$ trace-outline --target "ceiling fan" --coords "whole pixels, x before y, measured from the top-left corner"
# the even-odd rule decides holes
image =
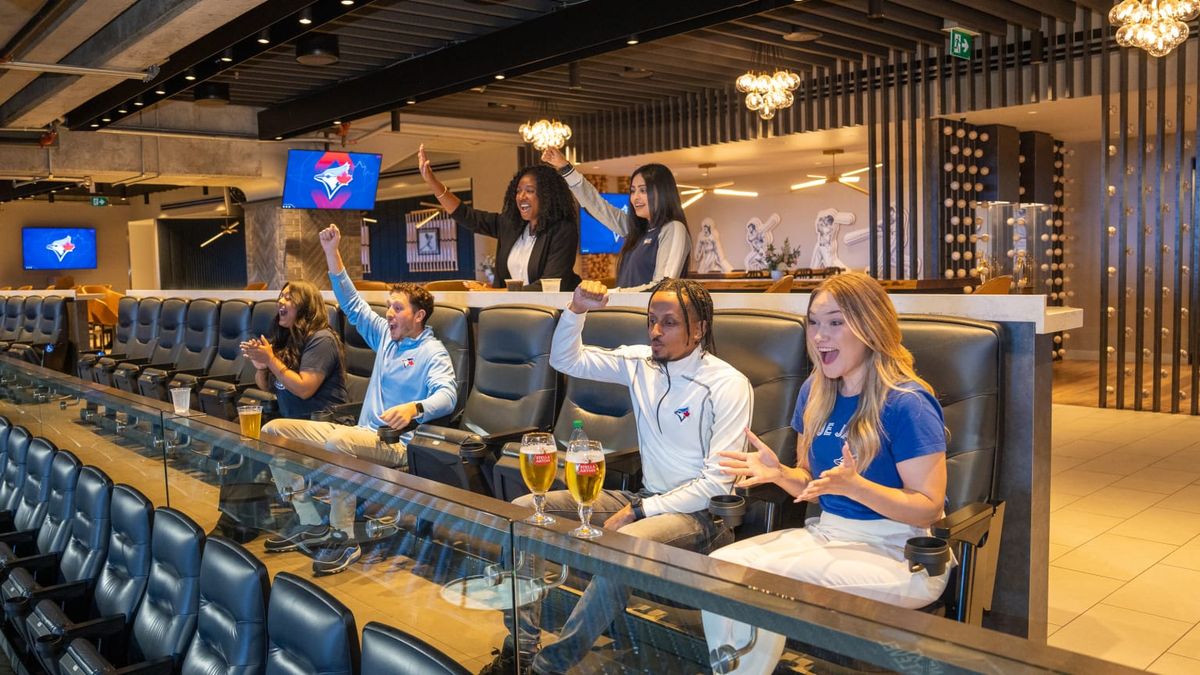
[[[414,229],[419,229],[436,217],[441,213],[445,212],[445,209],[438,203],[433,203],[425,201],[419,201],[417,205],[435,210],[416,225]],[[473,200],[460,200],[463,204],[471,205]]]
[[[836,169],[836,156],[844,153],[844,149],[826,149],[822,153],[831,157],[831,169],[828,175],[807,175],[811,180],[791,185],[791,190],[795,191],[832,183],[839,184],[865,194],[869,192],[858,185],[861,179],[861,174],[871,170],[869,166],[842,173],[838,173]],[[877,169],[883,164],[875,164]]]
[[[201,244],[200,248],[206,247],[223,236],[237,233],[239,222],[235,221],[222,226],[219,232]]]
[[[735,190],[727,189],[735,183],[731,181],[727,181],[716,184],[703,186],[679,184],[680,195],[686,198],[681,207],[686,208],[698,201],[707,194],[712,194],[724,196],[749,197],[757,197],[758,193],[754,191]],[[703,163],[698,166],[703,170],[703,177],[707,179],[709,169],[716,167],[716,163]]]

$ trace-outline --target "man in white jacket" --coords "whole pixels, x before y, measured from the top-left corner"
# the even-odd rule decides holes
[[[752,388],[746,377],[713,354],[711,295],[694,281],[666,279],[654,288],[647,311],[650,345],[624,346],[610,350],[582,345],[581,335],[587,312],[608,304],[607,287],[596,281],[582,282],[555,329],[550,364],[569,376],[627,385],[630,389],[637,427],[644,488],[639,493],[605,490],[594,503],[594,518],[608,530],[706,553],[720,531],[706,510],[711,496],[733,492],[733,479],[718,467],[719,451],[743,449],[752,411]],[[601,634],[624,607],[629,589],[601,577],[595,577],[568,619],[557,641],[538,653],[532,664],[533,673],[563,673],[583,658]],[[537,648],[539,602],[523,609],[517,637],[524,664]],[[566,490],[547,494],[545,510],[568,518],[576,513],[576,503]],[[505,673],[513,671],[504,659],[511,659],[511,646],[486,673]],[[527,496],[516,503],[532,505]]]

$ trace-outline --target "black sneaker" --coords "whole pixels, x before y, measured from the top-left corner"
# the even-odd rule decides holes
[[[330,537],[332,530],[328,524],[313,525],[305,525],[301,524],[281,534],[267,538],[264,542],[264,551],[273,553],[291,551],[302,547],[309,548],[316,546]]]
[[[317,553],[313,563],[313,573],[317,576],[331,575],[343,572],[362,557],[362,549],[358,542],[348,538],[342,531],[335,531],[326,546]]]

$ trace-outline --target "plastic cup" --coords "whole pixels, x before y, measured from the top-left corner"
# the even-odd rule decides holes
[[[179,387],[175,388],[171,388],[170,392],[175,414],[181,416],[189,415],[190,409],[190,405],[191,389],[187,387]]]
[[[541,282],[543,292],[551,292],[556,293],[561,291],[561,278],[543,278]]]
[[[523,282],[519,279],[509,279],[505,281],[506,285],[506,290],[512,292],[520,291],[524,286]]]
[[[256,439],[260,438],[262,406],[240,406],[237,408],[241,431],[241,435],[248,438]]]

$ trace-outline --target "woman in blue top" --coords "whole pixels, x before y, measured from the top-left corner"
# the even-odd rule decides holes
[[[819,518],[809,519],[805,527],[760,535],[714,551],[713,557],[908,608],[918,608],[938,599],[946,585],[947,574],[931,578],[925,571],[911,573],[904,558],[904,544],[910,537],[928,535],[928,527],[943,515],[946,486],[946,434],[942,412],[930,386],[915,373],[912,354],[902,346],[897,313],[880,284],[862,273],[847,273],[828,278],[813,292],[808,309],[807,347],[810,358],[817,366],[801,388],[791,426],[798,432],[797,467],[782,466],[774,452],[748,430],[747,435],[757,452],[722,452],[722,466],[745,486],[774,482],[799,500],[818,501],[823,509]],[[785,638],[759,629],[755,644],[732,673],[771,673],[783,650]],[[750,626],[706,612],[703,620],[710,649],[724,644],[739,647],[750,642]]]

